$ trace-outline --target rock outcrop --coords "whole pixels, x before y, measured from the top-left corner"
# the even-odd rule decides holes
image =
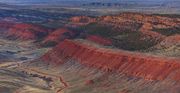
[[[41,58],[44,61],[53,64],[60,65],[71,60],[78,62],[83,65],[86,66],[99,69],[103,71],[110,72],[115,72],[124,74],[145,79],[146,80],[163,80],[165,79],[180,80],[180,59],[176,58],[169,58],[153,56],[140,53],[134,53],[121,50],[115,50],[102,48],[98,48],[94,46],[87,45],[81,42],[68,40],[65,40],[65,41],[57,45],[54,49],[50,51]]]
[[[76,34],[76,33],[66,28],[60,28],[56,30],[51,33],[46,37],[42,43],[42,45],[49,46],[49,43],[51,47],[51,44],[55,45],[64,40],[67,39],[73,38]]]
[[[35,40],[43,37],[47,35],[49,31],[49,30],[44,28],[40,26],[30,24],[20,23],[18,24],[16,24],[12,27],[11,27],[7,33],[7,36],[12,39],[16,39],[27,40]]]

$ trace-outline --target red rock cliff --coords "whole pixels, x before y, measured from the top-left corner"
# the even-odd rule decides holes
[[[180,80],[180,60],[178,59],[171,59],[159,57],[152,56],[139,53],[133,53],[125,51],[119,50],[114,50],[101,48],[97,48],[93,46],[86,45],[76,41],[65,40],[65,41],[56,46],[52,51],[50,51],[42,57],[42,60],[49,62],[53,64],[62,64],[68,60],[71,59],[75,60],[80,63],[86,66],[90,67],[94,67],[104,71],[111,72],[111,71],[125,74],[143,78],[147,80],[163,80],[167,78],[169,78],[175,80]]]

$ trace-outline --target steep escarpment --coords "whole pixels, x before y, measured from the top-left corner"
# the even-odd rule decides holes
[[[32,39],[30,40],[35,40],[43,37],[48,34],[49,30],[44,28],[43,27],[31,24],[21,23],[17,23],[19,24],[16,24],[12,27],[11,27],[7,33],[8,38],[15,39],[28,40]]]
[[[50,51],[41,58],[44,61],[53,64],[60,65],[65,63],[69,61],[70,60],[74,60],[78,62],[83,65],[90,67],[99,69],[106,72],[115,72],[124,74],[145,79],[146,80],[160,80],[169,79],[176,80],[180,80],[179,72],[180,70],[180,59],[159,57],[144,54],[128,52],[120,50],[115,50],[102,48],[98,48],[94,46],[91,46],[81,42],[77,41],[65,40],[65,41],[56,46],[52,51]]]

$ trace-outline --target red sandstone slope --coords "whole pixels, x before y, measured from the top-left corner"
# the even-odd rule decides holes
[[[43,37],[43,36],[48,34],[49,30],[46,29],[39,26],[34,25],[30,24],[20,23],[19,24],[15,24],[12,28],[11,27],[7,33],[7,35],[9,38],[13,38],[18,39],[27,40],[31,39],[33,40]]]
[[[64,62],[68,62],[68,60],[74,60],[86,66],[91,67],[97,68],[104,71],[111,72],[111,71],[133,76],[140,77],[147,80],[163,80],[168,78],[174,80],[180,80],[180,59],[170,59],[161,57],[157,57],[138,53],[133,53],[120,50],[114,50],[101,48],[97,48],[93,46],[86,45],[76,41],[65,40],[65,41],[56,46],[52,51],[50,51],[42,57],[42,60],[53,64],[63,64]]]
[[[100,36],[94,35],[89,35],[89,37],[88,35],[86,39],[97,43],[103,45],[112,45],[112,41],[109,39],[104,38]]]
[[[68,38],[72,38],[75,34],[71,31],[66,28],[62,28],[58,29],[48,35],[43,42],[43,44],[46,44],[51,42],[58,43],[63,40]]]

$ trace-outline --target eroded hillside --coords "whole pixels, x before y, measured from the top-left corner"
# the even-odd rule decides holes
[[[48,20],[48,23],[39,24],[22,22],[21,20],[10,21],[6,19],[2,19],[0,23],[1,36],[0,41],[0,53],[1,58],[0,71],[0,92],[11,93],[25,93],[29,92],[34,93],[179,93],[180,91],[180,37],[180,18],[177,16],[173,17],[162,15],[149,14],[131,13],[121,13],[117,15],[112,15],[95,17],[83,16],[74,16],[65,22],[57,19]],[[59,24],[55,22],[63,22]]]
[[[166,41],[168,37],[169,41],[173,40],[175,41],[177,46],[179,46],[179,44],[178,36],[179,36],[180,21],[179,17],[172,17],[156,15],[145,14],[133,13],[122,13],[118,15],[108,16],[103,16],[95,18],[91,17],[77,17],[71,18],[71,22],[69,26],[75,27],[85,32],[85,36],[87,36],[87,34],[100,36],[101,37],[108,39],[112,42],[112,46],[114,46],[118,48],[133,51],[144,51],[148,52],[150,49],[151,53],[152,51],[156,51],[157,47],[158,46],[164,42],[165,39]],[[164,52],[164,55],[175,56],[179,55],[178,53],[170,54]],[[166,46],[173,45],[169,43],[165,43],[164,46]],[[180,50],[176,47],[175,51],[179,51]],[[176,40],[174,40],[175,38],[176,36]],[[93,41],[93,39],[90,40]],[[169,48],[165,49],[168,50],[168,49]],[[170,37],[175,37],[173,38]]]

